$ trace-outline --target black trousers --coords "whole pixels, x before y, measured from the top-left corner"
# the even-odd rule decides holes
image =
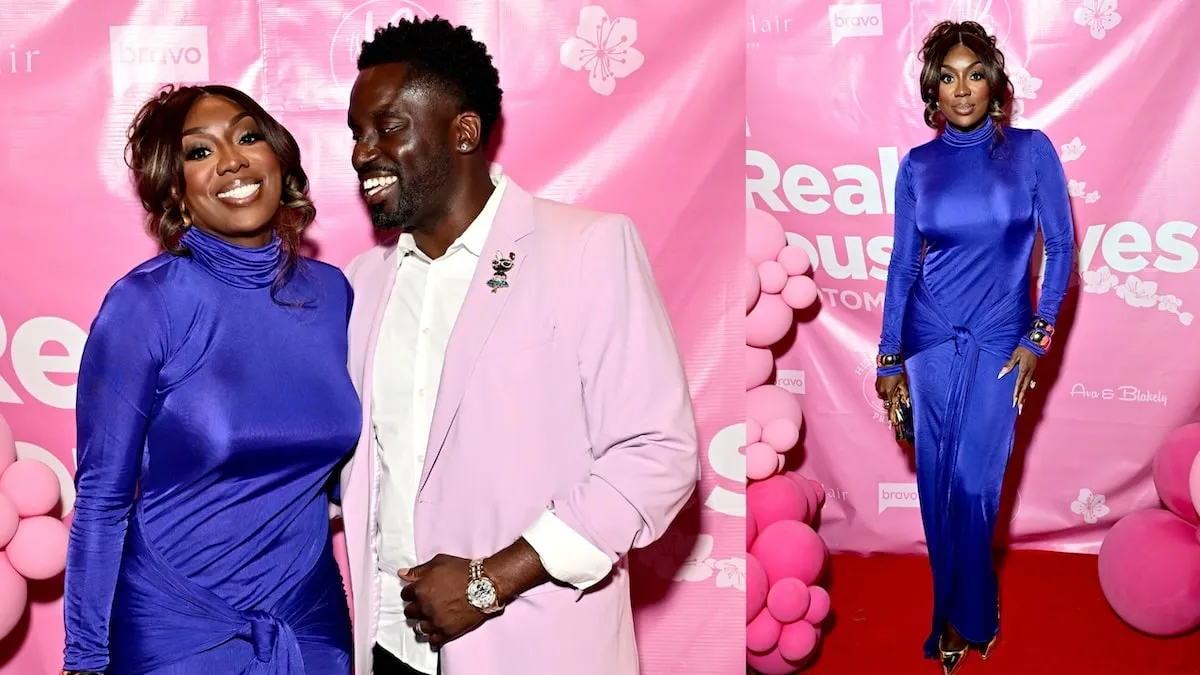
[[[375,644],[373,650],[373,675],[426,675],[406,664],[390,652],[379,645]]]

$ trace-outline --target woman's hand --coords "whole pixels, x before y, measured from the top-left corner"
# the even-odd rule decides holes
[[[889,426],[894,426],[899,422],[896,418],[896,401],[909,402],[909,395],[906,374],[901,373],[896,375],[878,376],[876,382],[876,391],[887,409],[889,421]]]
[[[1018,409],[1018,414],[1022,411],[1024,398],[1028,389],[1035,388],[1036,384],[1032,378],[1038,362],[1038,358],[1034,353],[1024,346],[1017,346],[1013,352],[1008,362],[1000,372],[998,379],[1003,377],[1014,369],[1018,369],[1018,376],[1014,390],[1013,403]]]

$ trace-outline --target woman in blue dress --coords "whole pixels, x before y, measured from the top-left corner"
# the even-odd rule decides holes
[[[895,234],[888,272],[876,389],[891,412],[893,425],[911,421],[915,439],[918,488],[934,583],[932,630],[925,644],[926,658],[940,657],[945,674],[957,671],[972,647],[988,658],[998,633],[998,594],[991,547],[1004,475],[1013,445],[1016,419],[1038,363],[1048,346],[1074,264],[1074,238],[1066,179],[1055,148],[1043,132],[1010,128],[1005,111],[1013,96],[1001,53],[979,23],[941,23],[932,30],[923,44],[921,84],[926,124],[941,131],[937,139],[913,149],[901,162],[895,190]],[[1035,311],[1030,292],[1031,256],[1040,226],[1046,255],[1040,298]]]
[[[348,675],[351,638],[347,600],[333,554],[329,518],[334,471],[358,441],[362,410],[346,368],[350,286],[337,268],[300,256],[301,236],[315,215],[297,145],[290,133],[244,93],[221,85],[164,90],[141,109],[130,129],[128,159],[151,231],[167,251],[139,265],[110,288],[92,325],[79,370],[77,400],[78,488],[65,577],[66,671],[109,674],[194,675],[249,673],[264,675]]]

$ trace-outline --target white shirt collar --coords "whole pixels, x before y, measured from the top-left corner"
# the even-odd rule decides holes
[[[492,179],[495,189],[481,211],[463,233],[451,245],[447,250],[447,255],[461,247],[477,257],[482,256],[483,249],[494,223],[504,191],[508,183],[505,175],[493,175]],[[411,233],[405,232],[397,239],[398,263],[409,254],[424,256],[417,246]]]

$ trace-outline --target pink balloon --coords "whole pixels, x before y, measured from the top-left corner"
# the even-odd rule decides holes
[[[30,459],[22,459],[11,464],[0,476],[0,492],[7,496],[22,518],[45,515],[50,512],[60,500],[60,487],[57,476],[50,467],[36,460]]]
[[[817,482],[809,479],[793,471],[782,474],[797,484],[805,498],[808,506],[809,518],[804,522],[809,522],[819,511],[824,502],[824,496],[823,487]]]
[[[795,448],[799,440],[800,429],[792,421],[785,419],[777,419],[767,422],[763,427],[762,440],[773,447],[777,452],[785,453]]]
[[[1135,629],[1154,636],[1173,636],[1188,632],[1200,625],[1200,543],[1195,526],[1165,510],[1151,509],[1129,514],[1115,524],[1103,540],[1098,557],[1099,580],[1103,593],[1116,614]],[[770,577],[770,570],[763,558],[759,558]]]
[[[776,458],[777,454],[772,447],[761,442],[748,445],[745,450],[746,466],[746,475],[749,480],[762,480],[774,474],[778,465]]]
[[[1200,455],[1199,453],[1193,462],[1189,477],[1189,487],[1194,509],[1200,516]]]
[[[747,598],[746,617],[756,617],[766,605],[769,589],[769,585],[766,573],[761,564],[753,555],[747,554],[746,563],[747,574],[746,585],[746,594]]]
[[[796,578],[785,578],[772,586],[767,597],[767,606],[772,616],[783,625],[793,623],[804,617],[810,605],[811,600],[809,588]]]
[[[793,675],[808,666],[808,659],[803,659],[799,661],[788,661],[782,656],[780,648],[776,647],[768,652],[758,653],[747,650],[747,665],[762,675]]]
[[[771,616],[768,610],[762,609],[746,626],[746,645],[748,650],[760,652],[765,652],[774,648],[779,638],[782,626]]]
[[[779,652],[787,661],[799,661],[809,656],[816,647],[818,636],[813,626],[803,621],[783,626],[778,642]]]
[[[19,516],[15,508],[4,494],[0,494],[0,550],[4,549],[11,540],[16,531],[19,521]]]
[[[745,305],[745,311],[749,313],[756,303],[761,293],[760,281],[756,265],[747,258],[746,261],[746,279],[744,287]]]
[[[758,530],[754,516],[750,508],[748,506],[745,520],[746,538],[746,549],[749,550],[757,535]]]
[[[17,458],[14,434],[2,415],[0,417],[0,473],[3,473],[8,466],[15,462]]]
[[[745,349],[746,389],[748,390],[763,384],[769,380],[774,366],[774,356],[770,349],[759,348],[746,345]]]
[[[1152,463],[1153,480],[1161,502],[1173,513],[1194,524],[1200,524],[1200,516],[1192,502],[1189,480],[1191,466],[1200,452],[1200,423],[1193,423],[1176,428],[1162,441]]]
[[[10,564],[26,579],[42,580],[51,578],[64,571],[69,534],[68,528],[58,519],[48,516],[39,516],[21,520],[16,533],[6,549]]]
[[[792,326],[794,318],[794,310],[786,304],[781,296],[764,294],[760,298],[753,309],[746,316],[744,326],[746,338],[746,344],[756,347],[769,347],[777,343],[784,338]]]
[[[7,636],[19,622],[25,611],[28,598],[27,582],[11,565],[6,554],[0,550],[0,638]]]
[[[811,267],[811,260],[807,252],[799,246],[793,244],[789,244],[782,249],[777,257],[777,261],[782,265],[789,276],[796,276],[805,274]]]
[[[746,441],[747,445],[761,441],[762,427],[755,419],[746,419]]]
[[[828,553],[824,543],[812,528],[801,521],[780,521],[761,529],[750,552],[761,562],[772,585],[784,578],[794,577],[808,585],[813,585],[823,572]]]
[[[760,281],[761,291],[766,294],[779,294],[788,282],[788,274],[782,265],[774,260],[768,260],[763,262],[758,265],[757,270]]]
[[[784,302],[791,308],[797,310],[804,309],[810,306],[816,301],[818,294],[818,289],[812,278],[801,275],[791,277],[783,288],[781,296]]]
[[[808,514],[807,503],[799,487],[792,481],[782,475],[774,475],[762,480],[758,480],[749,484],[746,489],[746,502],[748,511],[752,512],[756,528],[760,532],[777,522],[785,520],[805,520]]]
[[[831,600],[827,591],[823,588],[819,586],[809,586],[810,598],[810,602],[809,607],[803,619],[812,625],[817,626],[827,618],[831,607]]]
[[[770,260],[775,260],[780,252],[787,244],[786,235],[782,226],[774,216],[767,212],[748,208],[746,224],[746,255],[755,265]]]
[[[788,420],[798,427],[802,425],[803,418],[799,401],[795,395],[782,388],[775,385],[764,385],[747,391],[746,396],[746,411],[747,417],[765,425],[777,419],[783,419]]]
[[[817,509],[824,505],[826,498],[826,494],[823,487],[820,482],[813,479],[806,479],[812,487],[813,491],[817,498]]]

